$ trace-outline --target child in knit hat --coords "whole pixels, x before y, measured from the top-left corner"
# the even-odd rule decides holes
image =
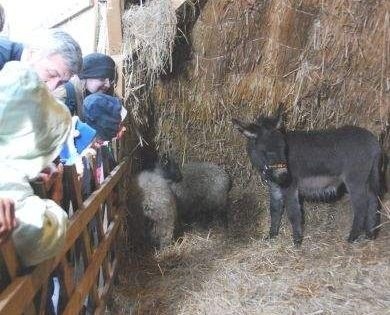
[[[86,95],[97,92],[108,93],[110,89],[114,85],[116,77],[115,64],[114,60],[110,56],[99,53],[93,53],[88,55],[83,58],[83,67],[79,77],[81,80],[85,80]]]
[[[72,115],[77,115],[83,121],[83,101],[86,96],[98,92],[111,95],[113,94],[113,89],[116,78],[116,73],[115,62],[110,56],[100,53],[92,53],[83,57],[83,65],[82,70],[78,75],[73,77],[69,82],[59,87],[53,92],[54,96],[64,102],[68,107]]]
[[[122,106],[120,100],[116,97],[115,97],[101,93],[95,93],[86,97],[84,101],[84,118],[86,123],[94,129],[96,130],[96,135],[98,140],[103,141],[110,141],[116,136],[119,131],[122,119],[121,114]]]

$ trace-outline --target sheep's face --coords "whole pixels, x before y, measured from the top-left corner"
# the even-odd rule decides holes
[[[167,154],[163,154],[161,158],[159,163],[161,168],[162,169],[164,178],[173,182],[178,182],[182,180],[182,174],[179,166],[173,158]]]

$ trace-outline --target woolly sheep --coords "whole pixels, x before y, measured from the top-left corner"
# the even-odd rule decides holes
[[[141,230],[142,238],[141,242],[144,242],[143,246],[151,246],[158,249],[168,246],[173,240],[177,215],[176,202],[175,196],[172,192],[169,184],[171,180],[166,178],[164,169],[170,168],[166,165],[161,168],[161,160],[153,170],[147,170],[143,171],[136,176],[131,185],[130,192],[130,210],[131,212],[140,214],[139,224],[136,228]],[[169,177],[178,180],[178,179],[172,170]],[[130,225],[138,224],[133,222]]]
[[[231,188],[231,181],[228,174],[222,168],[215,164],[207,162],[192,162],[184,164],[181,170],[182,181],[172,180],[171,188],[176,197],[180,222],[185,223],[192,223],[200,219],[200,224],[207,225],[211,221],[220,217],[226,225],[227,216],[228,194]]]

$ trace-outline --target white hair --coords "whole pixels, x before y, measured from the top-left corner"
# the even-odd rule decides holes
[[[31,36],[28,40],[24,42],[25,46],[26,47],[31,49],[40,51],[44,56],[48,56],[58,54],[63,57],[69,69],[73,74],[77,74],[82,68],[82,54],[81,49],[78,43],[67,33],[59,29],[47,29],[38,31]]]

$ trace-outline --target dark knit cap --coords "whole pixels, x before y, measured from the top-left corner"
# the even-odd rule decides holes
[[[84,119],[87,124],[96,130],[96,136],[101,139],[105,141],[109,141],[114,138],[119,130],[119,126],[121,122],[121,111],[122,107],[119,99],[115,97],[101,93],[93,93],[85,98],[83,103],[84,111]]]
[[[115,78],[115,63],[113,59],[109,56],[104,54],[98,53],[91,53],[93,54],[86,55],[83,59],[83,68],[79,76],[80,79],[95,78],[109,78],[110,81],[113,81]]]

